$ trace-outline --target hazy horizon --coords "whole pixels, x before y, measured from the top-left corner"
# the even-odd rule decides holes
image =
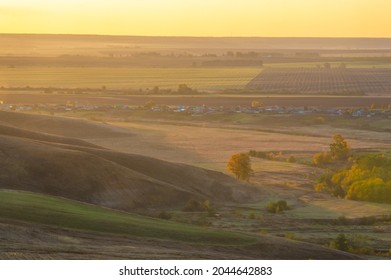
[[[325,38],[391,38],[391,32],[391,20],[388,16],[388,12],[391,8],[391,3],[384,0],[348,0],[340,1],[334,0],[326,1],[318,0],[310,1],[300,0],[292,1],[284,0],[266,1],[244,0],[240,2],[230,0],[198,1],[191,0],[187,1],[172,0],[162,1],[153,0],[145,1],[133,1],[115,0],[108,2],[100,0],[92,0],[78,1],[72,0],[55,2],[46,0],[29,1],[25,0],[4,1],[0,0],[0,33],[25,34],[65,34],[131,36],[205,37],[250,37]]]
[[[0,32],[0,35],[23,35],[30,36],[28,35],[47,36],[85,36],[118,37],[144,37],[179,38],[238,38],[247,39],[245,38],[274,39],[391,39],[391,36],[383,37],[371,37],[359,36],[355,37],[343,36],[323,36],[325,37],[317,36],[319,37],[313,36],[244,36],[230,36],[218,35],[214,36],[200,35],[146,35],[124,34],[116,34],[82,33],[34,33],[12,32]]]

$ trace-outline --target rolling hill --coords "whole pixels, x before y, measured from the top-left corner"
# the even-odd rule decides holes
[[[61,117],[55,117],[42,115],[18,113],[14,112],[0,111],[0,124],[11,126],[21,129],[26,129],[30,131],[34,131],[43,133],[80,139],[106,137],[108,133],[114,137],[131,137],[131,133],[123,130],[117,129],[105,124],[76,119]],[[30,137],[34,138],[30,133]]]
[[[0,124],[0,187],[34,192],[59,196],[112,208],[126,210],[152,208],[171,208],[182,207],[191,199],[203,200],[207,199],[214,203],[221,204],[242,201],[250,201],[258,192],[249,185],[239,183],[232,178],[221,173],[181,164],[171,163],[144,156],[116,152],[93,145],[81,140],[39,133]],[[28,115],[10,113],[13,119],[6,124],[27,123]],[[64,120],[63,128],[68,125],[68,119],[48,117],[47,122],[59,122]],[[74,120],[69,120],[79,126],[86,126],[91,125],[86,122],[79,124]],[[34,124],[34,115],[29,122]]]
[[[102,137],[111,133],[120,137],[132,137],[132,133],[114,129],[109,126],[72,119],[14,113],[0,113],[0,237],[0,259],[98,259],[127,259],[131,258],[142,259],[298,259],[357,259],[355,255],[333,250],[314,244],[273,236],[261,236],[257,233],[232,232],[233,228],[207,228],[180,222],[167,221],[137,214],[153,213],[166,210],[177,214],[191,198],[200,201],[207,199],[221,209],[245,205],[258,201],[267,194],[261,188],[240,182],[222,173],[182,164],[174,163],[140,155],[129,154],[111,150],[71,137],[78,134],[72,129],[79,129],[85,138]],[[54,129],[57,122],[62,129]],[[221,218],[213,217],[216,221]]]

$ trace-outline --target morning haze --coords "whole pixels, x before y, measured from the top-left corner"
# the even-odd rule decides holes
[[[115,0],[110,1],[98,0],[75,0],[61,1],[39,0],[34,1],[22,0],[0,1],[0,33],[91,34],[159,36],[226,36],[299,37],[391,37],[391,20],[387,12],[391,10],[391,3],[386,0],[314,0],[310,1],[306,0],[244,0],[240,1],[230,0],[196,1],[168,0],[164,1],[156,0],[139,1]]]
[[[390,20],[386,15],[390,4],[386,1],[175,1],[43,1],[0,1],[0,192],[0,259],[389,259],[391,235],[391,57]]]

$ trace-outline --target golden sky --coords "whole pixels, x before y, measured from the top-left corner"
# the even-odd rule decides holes
[[[291,37],[391,37],[391,0],[0,0],[0,33],[44,33],[67,34],[147,35],[172,36],[250,36]]]

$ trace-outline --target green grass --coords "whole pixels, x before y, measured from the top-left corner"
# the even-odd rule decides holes
[[[242,88],[253,78],[260,73],[261,68],[85,68],[69,67],[65,68],[57,67],[19,67],[15,68],[0,68],[0,86],[26,87],[24,86],[37,87],[94,88],[100,88],[104,85],[109,89],[127,89],[152,88],[155,86],[162,88],[168,88],[177,89],[179,84],[186,84],[191,87],[201,90],[208,90],[230,88]]]
[[[142,237],[152,239],[164,239],[194,243],[225,245],[247,245],[256,242],[255,238],[241,234],[207,229],[207,228],[161,220],[99,207],[92,205],[56,197],[32,193],[3,190],[0,193],[0,218],[23,221],[30,223],[35,223],[58,227],[106,233],[118,234],[133,237]]]

